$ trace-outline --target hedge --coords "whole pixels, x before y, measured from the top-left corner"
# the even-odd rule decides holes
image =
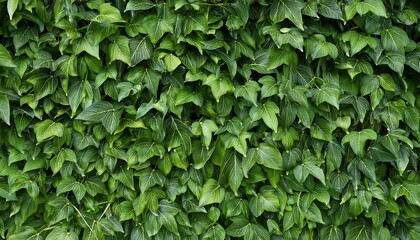
[[[192,239],[288,239],[355,240],[420,239],[420,174],[418,170],[419,138],[420,2],[399,0],[82,0],[0,0],[0,238],[13,240]]]

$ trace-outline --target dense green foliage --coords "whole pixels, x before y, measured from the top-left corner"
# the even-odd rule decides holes
[[[141,239],[320,239],[325,240],[420,239],[420,175],[418,171],[420,90],[417,83],[420,76],[420,23],[420,6],[413,1],[396,0],[168,0],[0,0],[0,237],[12,240]]]

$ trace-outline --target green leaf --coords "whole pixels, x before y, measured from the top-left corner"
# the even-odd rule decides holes
[[[45,240],[54,240],[58,239],[69,240],[77,240],[78,238],[76,232],[67,232],[66,230],[62,228],[56,227],[48,234]]]
[[[125,11],[145,10],[148,10],[154,7],[156,5],[149,0],[129,0],[126,7]]]
[[[200,192],[200,195],[199,206],[203,206],[215,203],[220,203],[223,201],[225,194],[225,190],[215,179],[209,178],[203,186]]]
[[[153,49],[152,43],[151,43],[149,38],[148,37],[144,37],[140,39],[138,38],[134,38],[129,40],[129,44],[131,64],[133,66],[137,65],[139,63],[144,60],[150,59],[152,55]]]
[[[350,222],[345,228],[346,239],[353,240],[367,240],[371,239],[371,235],[370,233],[371,231],[368,225],[360,223],[361,222]]]
[[[278,149],[271,145],[266,143],[261,143],[258,148],[255,148],[256,154],[256,162],[268,168],[278,170],[282,170],[283,168],[283,158]]]
[[[220,224],[215,224],[215,225],[211,227],[204,233],[203,238],[203,239],[208,240],[206,239],[217,240],[224,240],[226,235],[225,230]]]
[[[218,103],[220,101],[220,97],[226,94],[227,93],[232,92],[234,91],[234,87],[231,82],[229,78],[225,76],[218,76],[214,74],[212,74],[206,78],[203,82],[203,84],[209,86],[211,89],[212,93]]]
[[[258,83],[255,81],[248,81],[243,85],[239,86],[235,88],[234,94],[236,98],[241,97],[242,97],[256,106],[257,106],[258,91],[260,91],[260,87]]]
[[[365,0],[362,2],[357,3],[356,8],[357,13],[362,16],[363,15],[369,12],[371,12],[376,15],[379,16],[387,18],[387,12],[385,7],[382,1],[370,0]]]
[[[322,140],[330,142],[332,141],[332,132],[334,129],[332,124],[326,120],[322,119],[319,119],[310,127],[311,137]]]
[[[108,47],[108,64],[116,60],[120,60],[129,65],[131,65],[131,58],[129,44],[129,40],[127,37],[123,36],[118,36],[115,40],[110,43]]]
[[[280,203],[278,197],[277,197],[274,189],[269,188],[265,188],[260,190],[260,191],[256,196],[252,197],[249,204],[250,204],[250,209],[253,214],[255,217],[259,217],[264,211],[273,212],[278,212],[280,208]]]
[[[121,111],[116,109],[111,103],[103,101],[99,101],[94,103],[88,107],[79,114],[76,119],[93,122],[102,122],[102,124],[108,132],[112,134],[118,126],[120,121]]]
[[[339,109],[339,98],[341,94],[341,90],[336,86],[335,85],[326,83],[322,87],[318,89],[316,97],[316,102],[318,105],[324,102],[326,102],[330,104],[336,108],[337,109]]]
[[[181,63],[180,59],[176,56],[172,54],[169,54],[164,57],[164,61],[166,69],[169,72],[173,72]]]
[[[34,129],[36,136],[37,142],[39,143],[51,137],[57,136],[58,137],[62,137],[64,133],[64,125],[61,123],[53,122],[53,121],[49,119],[43,121],[36,124],[35,123]]]
[[[121,22],[125,22],[122,18],[120,11],[109,3],[104,3],[99,6],[99,15],[94,18],[93,21],[103,22],[116,23]]]
[[[321,0],[318,7],[319,11],[318,11],[322,16],[333,19],[343,20],[343,15],[341,10],[337,3],[337,1],[333,0]]]
[[[183,87],[185,88],[180,89],[177,94],[175,100],[175,104],[176,106],[185,104],[190,102],[193,103],[199,107],[201,107],[203,103],[203,96],[201,93],[197,93],[192,90],[192,89],[188,87]]]
[[[278,121],[277,114],[281,113],[279,108],[275,103],[271,101],[268,101],[262,104],[258,104],[257,106],[253,106],[250,110],[249,114],[251,118],[253,121],[257,121],[262,118],[265,124],[275,132],[277,132],[278,126]]]
[[[186,35],[190,34],[193,31],[200,31],[204,33],[207,33],[208,29],[208,21],[205,14],[204,14],[200,12],[195,12],[192,14],[190,14],[185,18],[184,33]]]
[[[262,28],[263,34],[268,34],[272,37],[278,48],[282,48],[280,47],[285,44],[289,44],[295,48],[298,49],[303,52],[303,50],[304,40],[302,35],[299,31],[295,29],[285,28],[278,30],[273,26],[266,26]]]
[[[193,123],[192,128],[192,133],[197,136],[198,135],[202,135],[203,142],[205,147],[206,147],[208,150],[210,145],[212,137],[212,133],[216,132],[218,129],[218,125],[217,127],[216,123],[212,120],[207,119],[202,122],[197,122]]]
[[[16,67],[18,66],[14,63],[12,58],[10,54],[4,46],[0,43],[0,66],[9,67]]]
[[[393,51],[404,52],[404,48],[408,45],[410,39],[409,38],[406,32],[400,28],[393,26],[383,30],[381,33],[381,41],[383,46],[385,50],[389,51]]]
[[[10,125],[10,109],[9,100],[7,96],[8,95],[3,94],[1,95],[0,96],[0,119],[1,119],[8,125]]]
[[[381,55],[378,61],[378,64],[381,65],[387,65],[401,76],[403,75],[404,70],[404,66],[406,59],[404,54],[397,52],[388,52],[388,53]]]
[[[344,239],[344,237],[343,230],[339,227],[333,225],[329,225],[329,226],[322,227],[320,231],[320,237],[321,239],[330,240],[340,240]]]
[[[173,20],[170,18],[161,18],[156,15],[152,14],[149,14],[148,16],[144,18],[141,24],[142,28],[143,28],[150,38],[151,42],[154,44],[156,44],[162,36],[166,33],[172,33],[173,31]]]
[[[95,41],[92,35],[86,35],[82,38],[80,38],[74,41],[73,48],[73,53],[77,55],[84,51],[85,52],[98,59],[100,59],[99,54],[99,46],[98,44],[94,44]]]
[[[112,23],[110,23],[106,21],[102,22],[90,22],[86,33],[86,37],[91,44],[94,45],[98,45],[105,39],[109,37],[113,34],[118,30],[118,26]]]
[[[350,42],[350,50],[351,56],[359,52],[368,45],[371,49],[376,49],[377,45],[377,44],[376,40],[372,37],[361,34],[356,31],[348,31],[343,34],[342,38],[344,42]]]
[[[342,144],[346,143],[350,143],[350,145],[355,154],[359,155],[360,156],[364,154],[364,150],[365,142],[368,140],[376,140],[377,138],[377,134],[371,129],[363,129],[363,130],[359,132],[353,131],[346,135],[342,138]]]
[[[13,16],[19,5],[19,0],[7,0],[7,11],[9,15],[10,20],[14,19],[13,18]]]
[[[301,10],[306,6],[302,0],[292,1],[294,0],[276,0],[270,7],[270,11],[269,16],[271,20],[275,23],[281,22],[286,18],[290,20],[297,27],[302,30],[303,30],[303,23]]]
[[[313,49],[310,54],[312,59],[322,58],[328,56],[328,55],[332,58],[334,59],[338,57],[338,52],[337,48],[334,44],[327,42],[321,42],[323,43],[318,43]]]

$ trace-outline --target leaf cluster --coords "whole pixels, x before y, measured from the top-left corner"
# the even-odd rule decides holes
[[[171,239],[350,239],[420,239],[420,175],[418,170],[420,91],[417,82],[420,72],[420,5],[414,1],[372,0],[238,0],[232,1],[198,0],[0,0],[0,238],[13,240],[28,239],[34,240]]]

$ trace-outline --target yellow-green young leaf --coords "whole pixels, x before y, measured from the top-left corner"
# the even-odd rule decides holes
[[[7,11],[9,15],[10,20],[14,19],[13,18],[13,16],[19,5],[19,0],[7,0]]]
[[[189,87],[183,87],[185,88],[180,89],[177,94],[175,100],[175,104],[176,106],[185,104],[190,102],[193,103],[199,107],[201,107],[203,103],[203,96],[201,93],[197,93],[194,91]]]
[[[364,147],[367,140],[376,140],[377,138],[377,134],[371,129],[363,129],[363,130],[359,132],[353,131],[346,135],[342,138],[342,144],[347,143],[349,143],[354,153],[360,156],[364,155]]]
[[[181,63],[180,59],[176,56],[172,54],[169,54],[165,56],[164,59],[165,66],[167,71],[172,72],[178,67]]]
[[[334,44],[327,42],[321,42],[323,43],[319,43],[315,46],[310,54],[311,54],[312,59],[322,58],[328,56],[328,55],[332,58],[334,59],[338,57],[338,52],[337,48]]]
[[[10,125],[10,109],[9,100],[6,94],[1,94],[0,97],[0,119],[1,119],[8,125]]]
[[[275,132],[277,132],[278,126],[278,121],[277,114],[281,113],[279,108],[275,103],[271,101],[267,101],[266,103],[262,104],[258,104],[257,106],[253,106],[250,110],[249,114],[251,118],[253,121],[257,121],[262,118],[265,124]]]
[[[57,136],[58,137],[62,137],[64,133],[64,126],[63,124],[58,122],[58,123],[51,121],[53,120],[48,119],[43,121],[36,124],[35,123],[34,129],[36,136],[37,142],[39,143],[51,137]]]
[[[15,63],[14,63],[10,54],[4,46],[0,43],[0,66],[9,67],[17,67]]]
[[[203,206],[216,203],[221,203],[223,200],[225,196],[225,190],[215,179],[209,178],[203,186],[200,192],[200,195],[199,206]]]
[[[123,36],[118,36],[115,40],[110,43],[108,47],[108,64],[109,64],[115,60],[120,60],[129,65],[131,65],[131,60],[129,44],[129,40],[127,37]]]

